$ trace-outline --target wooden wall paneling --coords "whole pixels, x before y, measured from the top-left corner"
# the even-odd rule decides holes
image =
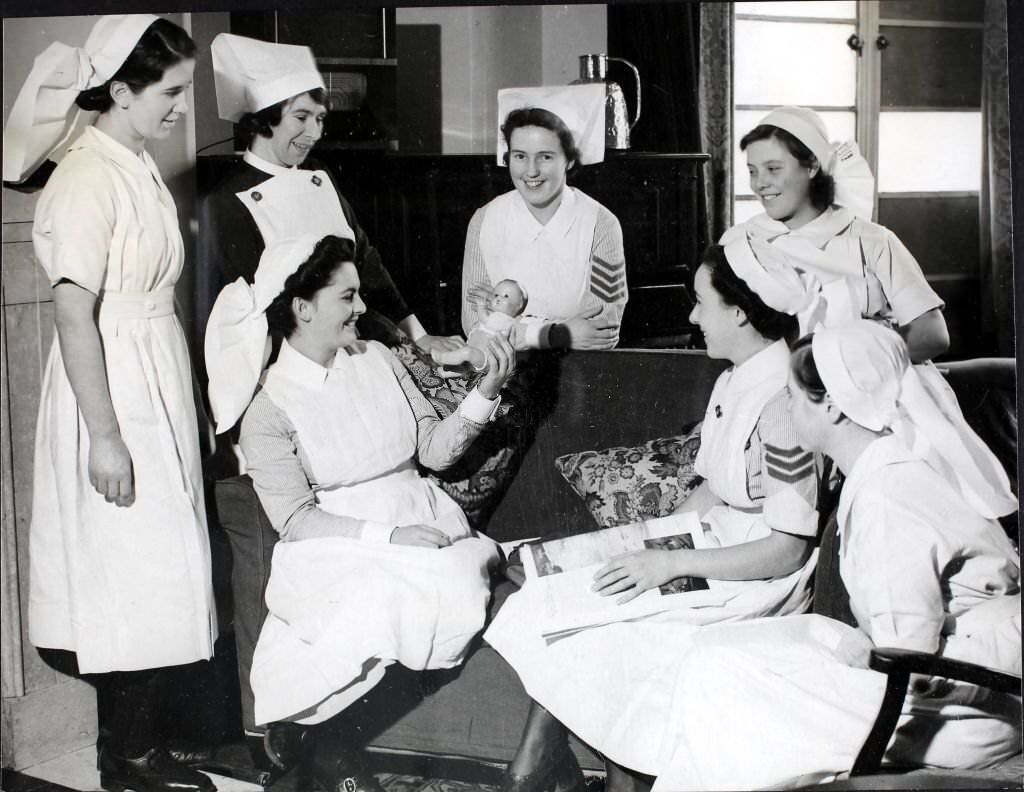
[[[29,579],[28,541],[32,500],[32,478],[34,466],[35,430],[41,386],[42,371],[53,335],[53,304],[49,300],[39,304],[33,302],[4,306],[9,366],[7,384],[10,398],[8,408],[10,416],[16,525],[20,591],[23,605],[28,603]],[[24,684],[27,692],[56,683],[56,672],[43,662],[28,641],[27,619],[23,619]]]

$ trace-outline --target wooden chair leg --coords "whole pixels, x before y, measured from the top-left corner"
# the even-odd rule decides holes
[[[851,777],[877,772],[887,746],[893,734],[904,703],[909,682],[909,672],[890,672],[887,678],[886,688],[880,708],[879,714],[850,771]]]

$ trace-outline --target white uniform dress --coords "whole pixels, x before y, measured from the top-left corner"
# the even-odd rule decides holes
[[[794,265],[816,276],[827,305],[824,315],[815,317],[828,327],[856,318],[880,320],[897,327],[906,325],[929,310],[943,307],[943,302],[929,285],[917,261],[897,237],[885,227],[857,217],[849,208],[834,206],[795,230],[763,213],[726,231],[719,243],[725,245],[746,235],[767,242],[790,258]]]
[[[666,753],[670,757],[656,783],[655,790],[765,789],[815,782],[849,770],[876,716],[884,688],[884,675],[844,664],[834,653],[842,637],[854,628],[818,615],[803,615],[705,629],[677,665],[677,688],[681,703]],[[949,484],[893,435],[876,440],[859,457],[843,487],[839,509],[840,567],[854,615],[875,644],[932,652],[1021,674],[1020,573],[1018,555],[998,524],[968,509]],[[1021,750],[1021,698],[936,678],[924,690],[909,693],[897,734],[886,755],[888,761],[944,767],[984,767]]]
[[[267,372],[264,388],[255,398],[272,402],[250,408],[259,412],[271,405],[284,413],[298,438],[289,442],[294,461],[315,484],[316,510],[362,522],[354,537],[330,536],[277,542],[266,597],[269,614],[258,639],[251,676],[257,724],[290,718],[305,723],[321,723],[362,696],[381,679],[387,666],[396,661],[412,669],[447,668],[461,663],[469,643],[482,627],[490,594],[488,568],[497,558],[493,541],[472,535],[463,512],[434,482],[419,475],[413,461],[417,453],[417,420],[396,375],[397,362],[386,348],[373,342],[337,354],[331,366],[325,369],[284,343],[278,360]],[[265,439],[248,414],[243,420],[241,440],[258,493],[264,500],[275,497]],[[388,544],[393,526],[428,524],[459,540],[443,550]]]
[[[133,505],[124,509],[108,503],[90,485],[88,473],[89,435],[66,373],[60,346],[55,338],[46,364],[37,429],[30,549],[29,636],[35,646],[74,650],[82,673],[146,669],[210,658],[216,631],[194,397],[186,342],[174,311],[174,285],[183,270],[183,249],[174,202],[149,155],[136,155],[94,127],[88,127],[52,175],[38,202],[33,233],[36,255],[53,285],[66,278],[96,295],[109,391],[120,431],[132,459],[136,497]]]
[[[529,583],[506,601],[485,634],[485,639],[516,669],[528,693],[585,742],[622,765],[655,775],[664,768],[666,735],[671,734],[674,709],[682,705],[675,691],[677,661],[704,625],[753,617],[802,612],[809,603],[808,583],[816,558],[815,554],[797,571],[777,579],[714,582],[724,601],[713,606],[675,610],[639,620],[588,629],[547,644],[536,628],[537,605]],[[767,537],[773,528],[813,538],[817,529],[815,501],[817,475],[814,456],[795,445],[785,406],[784,388],[789,357],[785,343],[780,340],[738,366],[723,373],[715,386],[703,426],[698,463],[716,494],[727,502],[706,514],[710,543],[726,546]]]
[[[538,346],[541,329],[546,323],[562,321],[590,308],[601,308],[598,316],[619,325],[628,297],[621,227],[613,213],[578,189],[566,187],[554,216],[545,225],[536,220],[518,191],[513,190],[499,196],[477,211],[469,225],[463,270],[463,294],[475,282],[495,284],[504,279],[515,280],[530,297],[525,312],[518,318],[526,331],[522,345],[529,348]],[[477,319],[474,309],[464,298],[462,319],[464,331],[468,336]]]

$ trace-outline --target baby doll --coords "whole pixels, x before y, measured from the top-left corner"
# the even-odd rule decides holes
[[[496,283],[482,309],[483,316],[470,332],[466,345],[458,349],[449,351],[432,351],[432,357],[438,363],[445,366],[471,365],[475,371],[480,372],[486,368],[486,355],[484,351],[489,338],[498,332],[507,330],[516,324],[516,319],[525,309],[528,299],[524,289],[514,280],[506,279]]]

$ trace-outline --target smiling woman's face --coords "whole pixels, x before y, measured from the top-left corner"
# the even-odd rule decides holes
[[[326,107],[315,101],[307,92],[290,99],[283,108],[281,122],[272,128],[272,137],[267,141],[269,145],[261,148],[261,154],[268,154],[266,158],[274,164],[286,167],[297,166],[303,162],[322,135],[324,120],[326,116]]]
[[[771,218],[785,223],[791,228],[797,228],[817,216],[819,212],[810,201],[810,181],[817,172],[817,168],[804,168],[782,142],[774,138],[767,138],[750,143],[746,150],[751,189],[759,199],[765,211]]]
[[[166,69],[160,81],[148,85],[137,93],[127,90],[123,94],[127,103],[126,118],[134,136],[143,140],[154,140],[168,137],[179,118],[188,111],[187,91],[192,82],[195,60],[189,57]]]
[[[516,189],[527,203],[534,215],[544,223],[557,209],[566,179],[566,173],[570,164],[567,159],[558,136],[554,131],[538,126],[525,126],[514,129],[510,137],[508,163],[510,176]]]
[[[360,316],[365,313],[366,307],[359,292],[360,281],[355,265],[351,262],[344,262],[337,269],[328,283],[316,292],[310,302],[311,308],[308,332],[326,347],[332,349],[338,349],[353,344],[357,339],[356,323]]]

